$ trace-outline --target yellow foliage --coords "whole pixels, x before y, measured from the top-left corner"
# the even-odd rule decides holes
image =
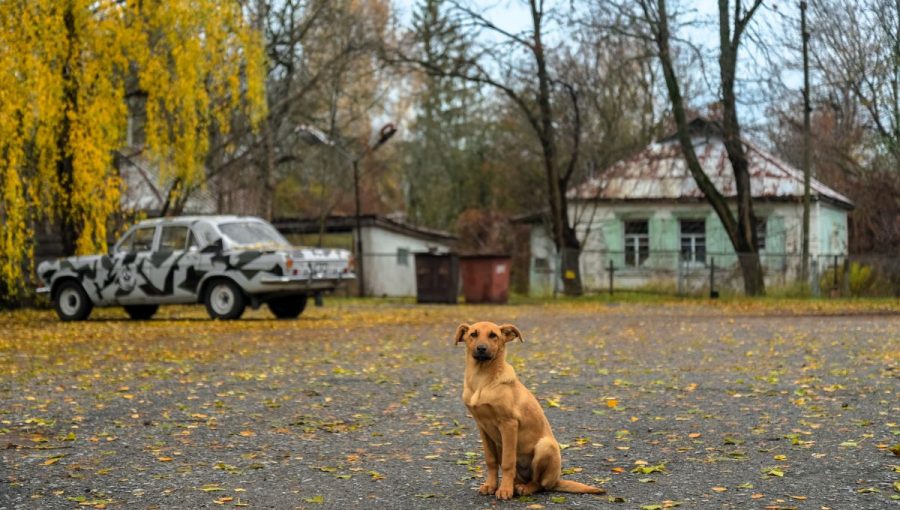
[[[233,114],[242,108],[255,124],[265,113],[265,63],[261,35],[249,25],[239,3],[214,0],[12,0],[0,2],[0,224],[0,288],[14,294],[22,285],[24,263],[30,260],[34,221],[59,215],[68,218],[77,229],[76,252],[81,254],[106,250],[107,219],[118,210],[121,183],[113,163],[113,152],[123,145],[127,121],[126,89],[138,89],[147,96],[146,149],[157,158],[164,178],[178,178],[184,187],[201,185],[204,178],[203,161],[209,148],[208,133],[211,127],[227,132]]]

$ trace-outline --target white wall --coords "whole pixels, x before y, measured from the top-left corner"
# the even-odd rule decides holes
[[[435,250],[439,253],[449,252],[449,247],[445,244],[432,241],[427,241],[403,234],[376,227],[362,227],[362,237],[364,257],[364,273],[366,294],[372,296],[414,296],[416,292],[415,253]],[[406,265],[402,264],[398,259],[399,250],[407,250]]]

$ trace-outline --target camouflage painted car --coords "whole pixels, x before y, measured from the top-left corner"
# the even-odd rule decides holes
[[[37,291],[49,293],[60,320],[86,320],[94,306],[123,306],[131,319],[150,319],[161,304],[204,303],[210,316],[215,319],[238,319],[248,304],[255,309],[265,302],[277,318],[295,318],[301,314],[310,295],[318,297],[324,292],[334,290],[342,281],[355,278],[348,250],[292,247],[274,227],[259,218],[240,216],[195,216],[154,219],[141,222],[128,229],[107,255],[78,256],[40,263],[37,272],[44,285]]]

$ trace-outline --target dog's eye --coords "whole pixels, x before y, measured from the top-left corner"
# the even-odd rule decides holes
[[[476,338],[478,335],[477,331],[473,331],[470,336],[474,338]]]
[[[498,337],[495,332],[491,332],[489,335],[490,338],[492,339],[496,339]]]

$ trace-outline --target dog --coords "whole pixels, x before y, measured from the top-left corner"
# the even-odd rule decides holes
[[[494,494],[498,500],[508,500],[514,495],[529,495],[539,491],[557,491],[575,493],[603,494],[606,490],[577,482],[561,479],[561,455],[559,445],[553,434],[549,423],[537,399],[518,379],[512,366],[506,362],[506,344],[516,339],[525,341],[517,327],[510,324],[497,325],[490,322],[479,322],[474,324],[460,324],[455,332],[455,345],[463,341],[466,346],[466,364],[462,400],[476,422],[480,432],[487,469],[486,481],[478,488],[481,494]],[[502,474],[498,483],[498,466]]]

